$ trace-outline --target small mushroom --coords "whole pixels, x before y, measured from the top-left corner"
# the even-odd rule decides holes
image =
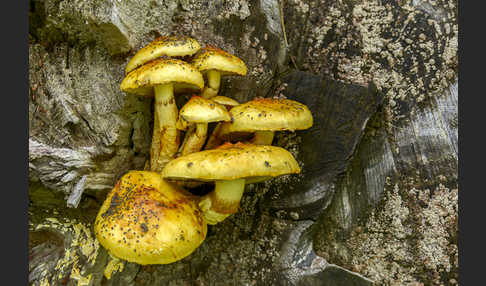
[[[202,74],[190,64],[178,59],[155,59],[132,71],[125,77],[120,86],[122,91],[142,95],[151,96],[155,95],[155,116],[154,131],[160,134],[159,139],[154,134],[151,149],[151,161],[150,170],[155,171],[160,171],[166,163],[172,159],[177,151],[179,146],[179,134],[176,125],[178,115],[177,108],[174,97],[174,93],[193,91],[198,91],[204,87],[204,80]]]
[[[163,180],[159,173],[146,171],[130,171],[122,177],[108,195],[97,215],[94,225],[94,232],[101,245],[114,257],[143,265],[150,264],[166,264],[174,262],[189,255],[204,241],[207,231],[207,224],[203,219],[194,196],[170,183]]]
[[[207,76],[208,84],[204,89],[201,96],[205,98],[211,98],[217,95],[218,91],[219,91],[221,75],[246,75],[247,71],[247,67],[243,61],[237,57],[230,54],[218,48],[207,45],[205,48],[200,50],[193,58],[192,62],[197,69]]]
[[[239,102],[229,97],[217,95],[217,96],[212,97],[211,100],[219,104],[224,105],[229,111],[231,108],[240,104]]]
[[[196,53],[200,48],[200,44],[195,39],[185,36],[163,36],[156,39],[138,51],[127,64],[125,73],[127,74],[131,71],[150,61],[160,57],[179,57],[190,56]]]
[[[177,123],[177,127],[182,130],[186,130],[188,125],[191,125],[180,148],[179,152],[183,156],[200,150],[204,144],[207,136],[208,123],[220,121],[230,121],[231,118],[225,107],[209,99],[206,99],[199,96],[193,96],[181,109],[179,113],[179,119]]]
[[[219,138],[219,131],[221,127],[221,122],[219,122],[214,129],[209,138],[204,149],[206,150],[213,149],[218,146],[222,144],[223,142],[224,141]],[[233,107],[239,105],[240,103],[233,99],[225,96],[220,96],[218,95],[213,97],[212,96],[211,100],[220,104],[224,105],[227,109],[228,111]]]
[[[313,124],[313,118],[309,109],[303,104],[292,100],[286,99],[259,98],[234,107],[229,111],[232,117],[232,122],[222,123],[217,135],[224,140],[224,138],[231,138],[231,133],[242,132],[253,132],[255,133],[251,143],[263,145],[271,145],[274,135],[274,131],[290,130],[291,131],[311,128]]]
[[[208,224],[215,224],[222,221],[230,215],[237,212],[244,188],[246,180],[257,180],[263,177],[268,178],[287,174],[300,173],[300,167],[291,153],[281,147],[257,145],[238,143],[234,144],[226,143],[216,149],[201,151],[177,158],[169,162],[162,171],[162,177],[168,180],[183,180],[209,182],[215,181],[215,190],[201,198],[199,205]]]
[[[126,66],[126,77],[122,83],[121,89],[124,91],[141,95],[153,96],[155,89],[155,95],[154,130],[152,140],[150,170],[155,171],[160,171],[164,164],[173,157],[178,147],[179,134],[173,127],[177,119],[177,107],[174,102],[173,95],[169,96],[171,86],[166,83],[165,89],[161,84],[156,91],[155,86],[151,82],[156,82],[164,81],[159,74],[154,76],[150,73],[144,72],[143,75],[132,76],[131,83],[129,79],[129,74],[137,69],[143,69],[142,66],[156,59],[159,63],[164,59],[171,57],[179,57],[190,56],[197,52],[200,48],[199,44],[196,40],[186,36],[164,36],[156,39],[138,51]],[[190,71],[195,69],[191,66],[179,60],[182,64],[182,70],[187,70],[188,74],[186,80],[182,80],[180,76],[176,81],[176,92],[186,89],[196,91],[202,88],[204,84],[197,77],[203,77],[198,75],[194,76]],[[196,80],[198,87],[194,89],[193,81]],[[185,76],[182,72],[182,78]],[[170,69],[166,70],[170,73]],[[164,134],[164,138],[160,137]]]

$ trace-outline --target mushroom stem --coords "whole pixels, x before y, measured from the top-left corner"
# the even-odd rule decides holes
[[[237,179],[233,180],[228,180],[216,181],[214,191],[202,197],[201,201],[199,202],[199,206],[203,213],[203,216],[207,223],[213,225],[222,221],[230,215],[237,212],[244,190],[245,184],[245,179]]]
[[[206,123],[196,123],[195,126],[193,125],[189,128],[186,134],[183,142],[181,146],[179,151],[182,156],[199,151],[200,151],[204,143],[207,136],[208,124]]]
[[[209,70],[207,73],[208,85],[204,89],[201,95],[204,98],[208,99],[217,95],[219,90],[220,85],[221,75],[219,71],[213,70]]]
[[[154,166],[155,162],[154,158],[157,158],[156,154],[160,154],[160,135],[159,128],[160,130],[159,124],[158,113],[154,111],[153,132],[150,151],[150,156],[148,165],[148,169],[143,168],[145,169],[143,170],[152,170]]]
[[[160,172],[167,162],[174,158],[174,156],[177,151],[179,143],[179,134],[176,125],[178,112],[173,95],[173,84],[162,84],[154,87],[155,97],[155,118],[159,122],[154,123],[154,132],[158,132],[159,135],[154,134],[151,151],[151,171],[155,171]],[[153,146],[155,144],[159,143],[159,146]],[[157,130],[155,128],[158,124]]]
[[[219,137],[220,130],[222,125],[221,126],[221,122],[218,122],[218,123],[213,131],[210,136],[206,145],[204,149],[207,150],[212,149],[222,144],[224,142]]]
[[[255,131],[254,136],[251,140],[250,142],[253,144],[258,145],[271,145],[274,137],[274,131]]]
[[[221,75],[219,71],[213,70],[209,70],[207,73],[208,83],[209,87],[210,87],[215,90],[218,91],[220,86]]]

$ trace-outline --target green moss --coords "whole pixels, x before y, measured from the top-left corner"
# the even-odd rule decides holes
[[[59,192],[56,192],[43,186],[40,182],[29,182],[29,204],[34,205],[38,207],[43,207],[48,208],[57,207],[61,206],[64,207],[66,203],[63,194]]]

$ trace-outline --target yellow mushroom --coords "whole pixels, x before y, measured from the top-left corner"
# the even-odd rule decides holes
[[[185,36],[163,36],[156,39],[138,51],[131,59],[128,63],[125,70],[126,74],[144,64],[159,57],[179,57],[190,56],[196,53],[200,48],[200,44],[195,39]]]
[[[257,145],[239,143],[233,144],[227,143],[215,149],[197,152],[177,158],[168,163],[162,171],[162,177],[168,180],[181,181],[215,182],[215,187],[214,191],[202,197],[198,204],[208,224],[215,224],[222,221],[230,215],[237,212],[245,185],[248,180],[252,182],[286,174],[300,173],[300,167],[291,153],[281,147]]]
[[[239,102],[229,97],[217,95],[218,96],[211,97],[211,100],[219,104],[224,105],[229,111],[231,108],[240,104]]]
[[[230,121],[231,119],[230,115],[225,107],[209,99],[206,99],[199,96],[193,96],[181,109],[179,113],[179,119],[177,123],[178,129],[185,130],[189,127],[184,140],[180,148],[179,153],[183,156],[200,150],[204,144],[207,137],[208,123],[222,121]]]
[[[192,62],[197,69],[207,76],[208,84],[204,89],[201,96],[205,98],[211,98],[217,95],[220,85],[221,75],[240,75],[244,76],[247,72],[247,68],[245,64],[241,59],[226,52],[218,48],[207,45],[205,48],[200,50],[193,58]]]
[[[199,92],[204,86],[204,80],[202,74],[190,64],[179,59],[169,59],[169,57],[178,57],[192,55],[200,49],[198,42],[190,37],[161,37],[155,40],[137,52],[127,65],[126,70],[126,76],[122,82],[120,87],[123,92],[155,97],[154,132],[152,137],[150,171],[160,171],[166,163],[174,157],[179,145],[179,134],[175,126],[177,119],[177,108],[174,97],[174,93],[187,92]]]
[[[130,72],[121,83],[121,90],[130,93],[150,96],[155,95],[155,118],[158,119],[154,124],[154,132],[160,133],[160,144],[155,144],[153,139],[151,151],[151,171],[160,171],[166,163],[172,159],[177,151],[179,146],[179,134],[176,125],[178,114],[177,108],[174,97],[174,93],[181,92],[197,91],[203,88],[204,84],[203,75],[190,64],[181,60],[175,59],[156,59]]]
[[[219,133],[221,126],[221,122],[219,122],[216,126],[213,131],[209,137],[205,147],[204,150],[213,149],[223,143],[223,142],[224,141],[219,138]],[[215,102],[225,106],[228,111],[235,106],[241,104],[237,101],[231,98],[224,96],[220,96],[218,95],[211,98],[211,100]]]
[[[207,226],[197,205],[195,197],[182,189],[163,180],[159,173],[146,171],[130,171],[122,177],[108,195],[95,220],[94,231],[99,242],[113,256],[125,260],[143,265],[150,264],[166,264],[174,262],[189,255],[204,241],[207,231]]]
[[[222,123],[217,135],[223,140],[231,139],[231,133],[255,133],[251,143],[262,145],[271,145],[272,143],[275,131],[291,130],[289,131],[307,129],[313,126],[313,118],[309,109],[303,104],[293,100],[285,99],[259,98],[234,107],[229,111],[233,121]]]

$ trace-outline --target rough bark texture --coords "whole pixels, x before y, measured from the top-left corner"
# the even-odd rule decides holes
[[[145,1],[111,0],[81,1],[30,0],[29,93],[30,263],[29,281],[33,285],[175,285],[372,285],[455,285],[458,279],[457,238],[457,1],[451,0],[424,0],[394,1],[382,0],[338,1],[261,0],[257,1]],[[94,238],[91,225],[101,203],[118,178],[130,169],[142,169],[148,157],[153,123],[152,100],[122,93],[119,88],[126,64],[136,51],[158,36],[170,34],[190,35],[202,43],[218,46],[242,58],[249,68],[247,77],[222,77],[221,94],[244,102],[257,96],[290,98],[308,104],[316,123],[310,130],[277,133],[273,144],[285,147],[295,155],[303,171],[300,175],[286,176],[263,183],[247,186],[239,212],[220,224],[210,227],[205,243],[188,257],[171,265],[147,266],[124,262],[108,281],[102,274],[111,258]],[[191,95],[182,95],[176,98],[179,108]]]

